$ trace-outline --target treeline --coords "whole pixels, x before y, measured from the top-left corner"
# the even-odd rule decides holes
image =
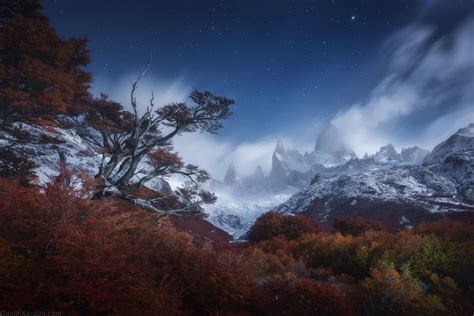
[[[339,219],[333,232],[321,232],[316,223],[306,218],[269,213],[261,216],[249,233],[250,242],[239,244],[214,243],[210,240],[195,241],[191,234],[178,230],[169,219],[118,200],[91,200],[93,181],[85,181],[81,189],[74,188],[60,176],[43,188],[25,187],[10,179],[0,179],[0,305],[3,310],[25,310],[58,311],[82,314],[211,314],[336,315],[469,315],[473,313],[474,245],[474,224],[446,220],[419,224],[415,229],[389,233],[380,226],[357,218]]]

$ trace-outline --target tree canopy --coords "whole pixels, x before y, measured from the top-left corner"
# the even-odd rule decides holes
[[[89,56],[87,48],[87,40],[83,38],[61,38],[49,24],[48,19],[40,12],[41,6],[38,1],[30,0],[7,1],[2,7],[2,16],[0,22],[0,41],[1,45],[0,54],[0,118],[4,124],[12,120],[31,120],[39,118],[45,118],[58,113],[78,114],[83,111],[90,97],[88,90],[91,76],[84,68],[89,62]]]

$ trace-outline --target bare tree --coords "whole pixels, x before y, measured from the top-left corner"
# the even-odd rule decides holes
[[[97,198],[116,195],[151,210],[165,214],[186,214],[200,212],[200,203],[213,203],[216,199],[215,195],[200,188],[200,184],[208,180],[209,176],[207,172],[193,165],[185,165],[176,153],[172,152],[171,142],[174,137],[182,133],[195,132],[204,132],[215,133],[222,127],[220,120],[224,119],[231,115],[230,107],[235,101],[220,96],[216,96],[207,91],[200,91],[194,90],[189,97],[193,104],[181,103],[172,103],[160,107],[156,107],[153,93],[144,113],[140,115],[136,97],[136,91],[140,81],[151,66],[149,62],[132,85],[130,99],[133,112],[119,111],[120,107],[115,103],[106,101],[106,96],[102,96],[102,103],[108,105],[113,110],[108,112],[108,117],[112,113],[114,117],[113,123],[100,114],[100,109],[88,118],[98,133],[80,133],[84,137],[98,148],[102,155],[102,160],[97,176],[100,180],[101,185],[100,190],[93,196]],[[166,210],[159,207],[169,196],[164,196],[149,198],[137,197],[134,193],[154,178],[168,176],[172,174],[180,174],[188,179],[185,186],[176,190],[173,196],[179,199],[178,207]]]

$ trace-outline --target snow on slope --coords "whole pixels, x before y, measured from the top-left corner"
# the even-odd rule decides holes
[[[398,166],[388,169],[378,169],[361,172],[347,173],[316,181],[308,187],[296,194],[286,202],[277,208],[279,211],[296,213],[306,211],[315,200],[324,200],[330,209],[333,202],[346,200],[356,204],[358,199],[412,203],[422,206],[427,206],[434,211],[443,210],[436,207],[438,198],[444,198],[444,202],[454,204],[458,202],[456,198],[457,193],[455,184],[449,178],[429,172],[426,168],[415,166]]]
[[[289,188],[285,191],[273,192],[265,191],[256,193],[246,192],[236,192],[231,188],[221,188],[214,191],[218,198],[216,204],[204,205],[204,209],[208,215],[207,220],[216,226],[224,230],[237,239],[247,232],[258,216],[289,199],[293,194],[297,192],[297,188]]]
[[[265,176],[257,165],[255,175],[248,179],[239,179],[235,167],[233,177],[239,181],[225,184],[214,180],[207,188],[216,193],[218,199],[215,204],[204,206],[209,221],[237,238],[243,235],[259,215],[271,209],[289,213],[308,212],[318,212],[319,219],[326,220],[333,214],[338,214],[342,211],[372,210],[375,204],[379,208],[375,211],[383,213],[386,203],[402,205],[432,213],[440,213],[452,210],[474,210],[474,124],[470,124],[436,147],[433,152],[425,157],[427,151],[416,147],[404,150],[400,156],[391,145],[384,146],[376,155],[360,159],[354,158],[350,150],[340,144],[333,148],[331,153],[324,153],[320,149],[327,147],[330,142],[321,140],[318,151],[305,155],[293,150],[286,150],[282,141],[277,144],[274,154],[273,176]],[[72,129],[64,129],[23,124],[22,129],[31,135],[31,141],[16,144],[11,147],[27,151],[37,166],[35,170],[41,184],[48,181],[50,177],[58,174],[59,151],[65,154],[68,166],[72,170],[85,172],[93,176],[97,172],[100,161],[100,155]],[[165,180],[153,181],[155,187],[176,187],[182,184],[183,179],[172,177]],[[0,135],[0,147],[12,145],[8,135]],[[399,221],[409,225],[412,218],[410,214],[400,213]],[[325,160],[324,156],[333,162],[325,165],[315,162]],[[348,162],[335,164],[335,158]],[[423,156],[423,165],[418,165]],[[318,153],[318,160],[313,156]]]
[[[414,164],[421,164],[426,156],[430,154],[430,152],[417,146],[412,147],[408,148],[403,148],[401,152],[401,159],[406,162]]]
[[[67,166],[73,171],[78,171],[93,175],[97,172],[100,161],[100,157],[73,129],[63,129],[56,127],[46,127],[21,123],[21,131],[29,135],[28,141],[24,141],[19,142],[3,132],[0,136],[0,147],[6,146],[10,145],[12,150],[21,150],[27,152],[30,159],[35,163],[36,167],[34,171],[38,179],[39,183],[44,183],[49,181],[50,177],[58,175],[59,171],[59,151],[65,154]],[[20,128],[20,123],[15,125]]]
[[[427,167],[434,172],[440,173],[453,180],[458,185],[460,194],[470,203],[474,203],[474,124],[472,124],[462,129],[434,148],[431,154],[424,158],[423,165]]]
[[[430,155],[426,156],[422,165],[409,164],[400,160],[400,156],[391,145],[384,146],[376,155],[362,159],[354,159],[343,165],[331,168],[321,169],[310,185],[293,196],[287,201],[274,209],[284,213],[293,213],[310,212],[319,219],[326,220],[335,214],[341,215],[343,209],[348,214],[361,213],[368,215],[377,215],[379,219],[384,211],[387,217],[393,217],[395,212],[399,218],[399,222],[416,213],[417,219],[422,219],[429,214],[456,211],[474,211],[474,137],[474,124],[470,124],[468,127],[461,129],[447,140],[436,147]]]
[[[436,146],[431,153],[424,158],[423,164],[427,165],[431,165],[443,162],[447,157],[453,154],[461,154],[465,153],[471,156],[474,151],[474,123],[471,123],[466,127],[459,130],[445,141]]]

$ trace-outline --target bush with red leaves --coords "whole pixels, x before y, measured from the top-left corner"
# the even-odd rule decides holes
[[[217,245],[207,238],[195,239],[191,234],[178,230],[168,218],[133,206],[122,200],[90,200],[94,183],[86,178],[80,190],[64,174],[44,187],[22,186],[12,179],[0,178],[0,306],[5,310],[53,310],[70,314],[143,314],[166,315],[188,314],[291,315],[351,315],[361,311],[381,311],[387,314],[402,310],[409,314],[472,314],[474,307],[470,304],[474,251],[469,224],[441,222],[421,224],[416,230],[397,232],[370,230],[357,236],[334,233],[317,233],[318,227],[308,219],[271,213],[261,216],[251,231],[257,243]]]
[[[359,216],[355,216],[351,217],[341,217],[334,219],[332,225],[335,230],[345,235],[349,235],[358,236],[362,234],[367,231],[382,231],[386,230],[383,224],[377,221],[363,218]]]
[[[167,219],[160,219],[158,215],[117,201],[84,199],[82,193],[57,181],[50,184],[43,190],[33,187],[23,187],[11,180],[0,179],[0,267],[0,306],[9,310],[20,310],[26,307],[37,310],[53,310],[86,314],[99,313],[124,313],[129,314],[144,313],[172,315],[186,312],[204,311],[213,312],[246,310],[253,296],[252,275],[243,263],[241,256],[237,256],[231,251],[216,252],[210,245],[196,245],[189,234],[177,231]]]
[[[260,216],[250,230],[248,234],[248,240],[250,241],[257,242],[271,239],[279,235],[285,236],[289,241],[297,238],[305,234],[320,232],[320,225],[307,217],[299,216],[284,215],[274,212],[269,212]]]

